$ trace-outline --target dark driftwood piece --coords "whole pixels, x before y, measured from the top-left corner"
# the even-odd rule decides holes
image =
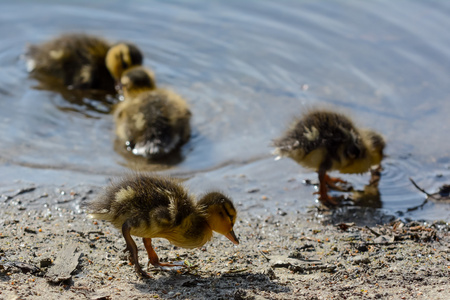
[[[40,270],[37,266],[30,264],[22,262],[16,261],[8,261],[6,262],[0,262],[0,270],[5,270],[7,271],[12,268],[16,268],[20,269],[23,273],[38,273]]]
[[[53,266],[49,270],[47,274],[46,273],[47,280],[53,283],[58,283],[67,280],[71,278],[71,273],[75,270],[78,265],[80,256],[81,256],[81,252],[76,253],[77,248],[76,243],[71,242],[64,247],[59,255],[56,259]]]

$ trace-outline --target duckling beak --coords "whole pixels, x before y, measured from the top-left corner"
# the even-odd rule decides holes
[[[226,237],[235,244],[238,245],[239,243],[239,241],[236,236],[233,230],[232,230],[227,234],[224,236]]]

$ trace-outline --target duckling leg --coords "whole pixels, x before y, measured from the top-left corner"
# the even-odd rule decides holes
[[[151,242],[151,238],[143,238],[143,242],[148,254],[148,265],[152,264],[153,266],[161,268],[164,267],[169,267],[169,268],[173,267],[177,267],[179,268],[183,266],[181,265],[174,264],[168,263],[164,263],[160,262],[158,257],[152,246]]]
[[[375,168],[370,169],[371,176],[369,184],[369,186],[372,186],[378,188],[379,182],[381,178],[381,173],[383,170],[382,166],[380,165],[379,165]]]
[[[319,182],[319,190],[318,195],[319,193],[319,198],[320,202],[326,206],[336,206],[340,203],[339,202],[336,197],[330,197],[327,192],[327,184],[326,177],[328,177],[325,170],[321,168],[318,172]]]
[[[135,270],[138,276],[146,278],[151,277],[145,272],[144,272],[139,264],[138,259],[138,250],[136,245],[130,234],[131,228],[131,227],[128,220],[123,224],[122,228],[122,232],[126,242],[127,247],[126,247],[125,251],[129,251],[131,256],[130,262],[134,264],[135,266]]]
[[[348,185],[348,182],[339,178],[335,177],[332,177],[326,174],[324,179],[328,187],[334,190],[341,191],[348,191],[352,189],[351,185]],[[339,183],[341,183],[345,186],[338,185],[336,184]]]

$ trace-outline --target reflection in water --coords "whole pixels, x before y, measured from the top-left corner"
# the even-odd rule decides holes
[[[141,156],[134,155],[131,151],[128,151],[122,141],[118,139],[114,139],[114,150],[125,159],[125,163],[123,163],[123,166],[136,171],[142,171],[151,172],[168,170],[174,167],[178,164],[182,162],[184,157],[181,147],[170,153],[170,154],[156,160],[151,160],[145,157]]]
[[[369,184],[365,185],[363,190],[352,190],[349,199],[357,206],[363,207],[380,208],[382,207],[381,196],[379,189],[379,184],[381,177],[382,166],[377,167],[370,170],[371,176]]]
[[[382,208],[381,195],[378,188],[378,187],[368,184],[370,185],[365,185],[363,190],[353,190],[351,195],[349,199],[350,200],[357,206],[363,207]]]
[[[91,90],[71,89],[54,82],[53,78],[38,75],[33,77],[39,81],[38,85],[33,86],[34,89],[39,90],[44,90],[54,92],[59,94],[71,105],[57,104],[56,107],[63,112],[75,112],[83,114],[87,117],[93,117],[88,112],[93,111],[102,114],[106,114],[110,113],[112,109],[112,105],[118,101],[113,95],[100,90]]]

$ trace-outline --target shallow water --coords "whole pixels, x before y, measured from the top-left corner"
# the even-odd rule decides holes
[[[293,117],[306,108],[317,105],[336,108],[350,114],[359,125],[379,130],[388,140],[387,154],[380,186],[382,211],[389,214],[416,219],[450,219],[450,204],[428,203],[421,209],[407,212],[408,208],[421,204],[425,197],[409,183],[409,176],[429,192],[435,192],[441,184],[450,183],[449,95],[450,53],[450,3],[439,1],[326,1],[229,1],[225,2],[183,1],[71,1],[69,5],[54,1],[19,1],[0,5],[0,193],[6,194],[23,185],[64,184],[69,187],[81,184],[104,185],[108,179],[133,169],[158,171],[186,178],[186,184],[195,192],[218,187],[233,196],[243,210],[253,210],[257,213],[267,210],[303,210],[315,204],[312,187],[302,184],[303,179],[316,179],[316,175],[288,159],[273,161],[270,142],[282,133]],[[110,103],[87,99],[76,102],[68,101],[58,93],[37,89],[38,82],[29,78],[22,57],[26,43],[39,43],[67,31],[86,32],[103,36],[111,40],[130,40],[144,51],[145,64],[155,71],[159,85],[175,90],[187,99],[193,112],[193,138],[183,149],[183,160],[174,166],[152,165],[123,151],[119,144],[115,147]],[[344,176],[360,189],[368,182],[368,176]]]

